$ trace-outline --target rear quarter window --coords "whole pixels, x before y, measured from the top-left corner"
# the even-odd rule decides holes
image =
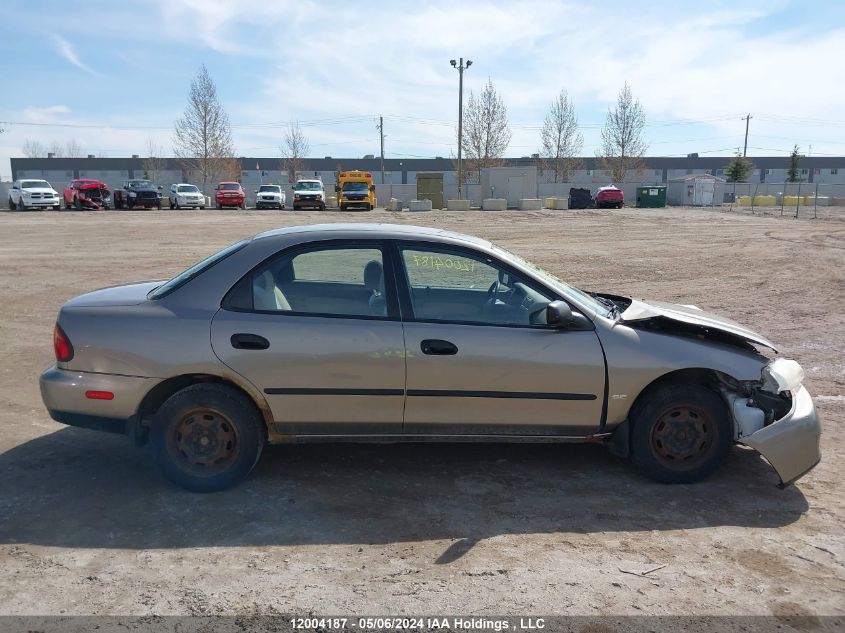
[[[148,294],[148,298],[152,300],[160,299],[176,290],[215,265],[227,257],[245,247],[249,240],[243,240],[225,248],[193,265],[178,275],[153,290]]]

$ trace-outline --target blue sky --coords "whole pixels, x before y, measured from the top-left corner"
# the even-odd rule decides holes
[[[474,60],[465,77],[465,91],[477,91],[491,77],[508,107],[513,134],[508,156],[527,156],[539,149],[539,129],[550,102],[565,87],[575,104],[585,140],[583,155],[594,155],[607,109],[626,80],[647,111],[649,155],[730,155],[743,141],[745,113],[752,113],[748,155],[786,155],[795,143],[814,154],[845,155],[845,2],[592,2],[365,2],[182,0],[52,2],[6,0],[0,52],[5,62],[0,118],[0,178],[10,177],[9,156],[19,156],[26,139],[46,145],[75,139],[86,153],[108,156],[145,155],[150,142],[170,156],[173,123],[184,109],[189,82],[201,64],[207,65],[230,117],[238,155],[278,157],[284,125],[293,119],[303,122],[314,156],[354,157],[379,151],[377,117],[384,114],[387,157],[450,156],[455,150],[458,77],[448,60],[461,56]]]

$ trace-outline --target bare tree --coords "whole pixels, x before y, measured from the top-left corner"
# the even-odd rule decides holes
[[[84,151],[80,144],[79,144],[74,137],[66,142],[65,151],[65,156],[70,158],[83,157]]]
[[[492,81],[488,79],[478,98],[471,92],[463,114],[463,137],[460,144],[468,162],[469,171],[479,171],[483,168],[501,165],[501,159],[511,140],[511,133],[509,127],[507,109],[502,99],[497,93]]]
[[[583,137],[578,128],[577,117],[572,103],[569,99],[566,90],[562,89],[560,93],[554,101],[544,121],[541,131],[541,167],[546,170],[552,171],[554,175],[554,182],[565,182],[571,170],[577,169],[580,163],[577,157],[581,152],[583,145]]]
[[[30,158],[37,158],[46,156],[46,151],[43,145],[39,142],[26,139],[22,147],[22,152],[25,157]]]
[[[296,181],[297,177],[297,173],[301,171],[304,165],[304,159],[310,151],[310,144],[301,127],[298,122],[291,122],[288,127],[285,134],[281,151],[283,157],[282,164],[282,170],[287,172],[288,181],[292,183]]]
[[[207,194],[208,184],[219,174],[232,171],[231,161],[235,155],[228,116],[219,101],[215,84],[203,64],[193,80],[189,91],[188,104],[182,117],[175,123],[174,144],[174,153],[180,159],[184,169],[197,175],[202,181],[202,191]]]
[[[160,182],[166,167],[166,160],[162,156],[164,152],[163,148],[157,144],[152,138],[148,138],[146,145],[147,151],[147,155],[144,159],[142,165],[146,178],[157,184],[163,184]]]
[[[638,99],[634,98],[626,81],[619,94],[615,108],[608,110],[605,125],[601,132],[601,151],[599,161],[602,169],[610,172],[614,182],[624,182],[627,172],[641,170],[644,166],[643,157],[649,145],[643,140],[643,131],[645,124],[645,113]]]

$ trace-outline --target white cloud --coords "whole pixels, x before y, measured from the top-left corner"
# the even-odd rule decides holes
[[[60,56],[76,67],[94,76],[103,76],[99,72],[93,69],[82,61],[79,57],[74,47],[69,41],[58,35],[54,35],[53,39],[56,50]]]
[[[34,106],[29,106],[23,109],[22,114],[25,121],[33,123],[46,123],[53,122],[61,115],[67,115],[71,110],[67,105],[55,105],[42,107]]]

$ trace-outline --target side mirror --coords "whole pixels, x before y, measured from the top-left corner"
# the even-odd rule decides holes
[[[553,327],[563,328],[569,326],[573,320],[573,314],[571,308],[566,302],[560,300],[556,300],[549,303],[546,309],[546,324]]]
[[[163,190],[163,186],[159,185],[158,188],[159,191],[162,191]]]
[[[340,193],[341,189],[340,187],[336,185],[334,188],[334,190],[336,193]]]
[[[256,194],[260,192],[258,190],[254,190],[255,195]]]

